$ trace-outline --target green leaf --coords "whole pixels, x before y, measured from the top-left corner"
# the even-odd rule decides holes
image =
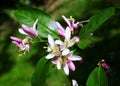
[[[79,43],[78,42],[78,47],[81,49],[86,49],[88,47],[93,47],[95,42],[99,42],[103,40],[103,38],[101,37],[97,37],[93,36],[91,37],[90,37],[86,39],[81,39]]]
[[[82,39],[87,37],[93,32],[97,29],[108,19],[112,16],[113,16],[115,12],[115,8],[111,8],[113,7],[109,8],[108,8],[100,11],[95,14],[89,19],[89,23],[84,26],[81,30],[79,34],[80,38]]]
[[[88,47],[88,45],[89,47],[92,42],[91,40],[87,39],[81,39],[79,43],[78,42],[78,46],[80,49],[84,49]]]
[[[100,67],[96,67],[89,76],[87,81],[87,85],[85,86],[108,86],[107,76],[106,73],[102,67],[103,66],[98,66]]]
[[[15,17],[20,24],[24,24],[30,26],[28,27],[32,27],[36,19],[38,19],[38,25],[37,30],[40,36],[43,37],[47,37],[49,33],[50,34],[54,37],[56,38],[60,37],[58,35],[56,24],[54,20],[46,13],[43,11],[39,9],[33,8],[20,8],[22,9],[13,10],[13,13]]]
[[[43,58],[41,58],[37,64],[37,65],[34,72],[32,76],[31,83],[32,86],[44,86],[45,84],[47,73],[48,73],[50,64],[44,56]]]

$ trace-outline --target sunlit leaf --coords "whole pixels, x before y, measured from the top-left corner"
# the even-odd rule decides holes
[[[45,59],[44,57],[40,59],[36,67],[31,80],[31,85],[34,86],[44,86],[45,84],[47,74],[49,70],[49,67],[50,63],[46,60],[48,59]]]
[[[106,73],[102,67],[103,66],[98,66],[100,67],[96,67],[91,73],[88,78],[86,86],[108,86],[107,76]]]
[[[43,37],[47,37],[49,33],[50,34],[54,37],[57,38],[58,37],[57,28],[55,22],[48,14],[43,11],[39,9],[33,8],[23,8],[19,9],[13,11],[15,17],[20,24],[24,24],[30,26],[28,27],[32,27],[32,26],[37,18],[38,20],[38,25],[37,30],[40,36]]]
[[[109,8],[108,8],[100,11],[95,14],[89,19],[89,23],[84,26],[81,30],[79,34],[80,38],[82,39],[87,37],[93,32],[97,29],[108,19],[112,16],[113,16],[115,12],[115,8],[111,8],[113,7]]]

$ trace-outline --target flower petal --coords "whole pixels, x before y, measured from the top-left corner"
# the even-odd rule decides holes
[[[58,30],[62,31],[61,32],[65,33],[65,30],[59,22],[56,22],[56,23]]]
[[[55,46],[55,43],[53,37],[50,35],[48,35],[48,43],[49,43],[51,47]]]
[[[62,16],[62,17],[64,20],[68,25],[69,27],[70,25],[70,23],[68,19],[63,15]]]
[[[65,40],[70,40],[71,34],[70,28],[68,26],[65,31]]]
[[[50,59],[54,57],[54,54],[51,54],[51,53],[47,55],[46,58],[46,59]]]
[[[65,49],[64,51],[63,49],[62,55],[64,56],[69,54],[70,52],[70,50],[69,49]]]
[[[67,64],[65,64],[63,68],[66,75],[69,75],[69,69]]]
[[[69,58],[70,60],[75,61],[82,60],[82,57],[75,55],[71,55]]]
[[[62,45],[64,43],[60,40],[57,40],[56,39],[55,44]]]
[[[35,31],[36,31],[36,27],[38,22],[38,20],[37,18],[33,25],[33,28],[31,28]]]
[[[61,69],[61,64],[59,60],[57,62],[57,69]]]
[[[73,46],[76,42],[76,37],[74,37],[69,41],[68,46],[69,47]]]
[[[24,35],[29,35],[27,33],[22,30],[24,29],[19,28],[21,29],[18,29],[19,32]]]

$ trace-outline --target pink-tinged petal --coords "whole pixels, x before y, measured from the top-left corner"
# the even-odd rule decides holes
[[[74,19],[69,19],[70,26],[69,26],[73,31],[74,23]]]
[[[73,27],[75,33],[79,31],[78,30],[79,22],[78,22],[74,24]]]
[[[61,69],[61,64],[59,60],[57,62],[57,69]]]
[[[64,37],[65,35],[65,30],[59,22],[56,22],[57,28],[58,28],[58,32],[61,37]]]
[[[50,35],[48,35],[48,43],[49,43],[51,47],[55,46],[55,43],[53,37]]]
[[[14,43],[20,50],[21,48],[21,47],[19,43],[14,41],[11,42]]]
[[[110,68],[110,66],[106,63],[102,63],[103,68],[107,70],[111,69]]]
[[[16,37],[10,36],[10,39],[13,41],[20,43],[22,43],[22,39]]]
[[[64,33],[65,31],[65,30],[59,22],[56,22],[56,23],[58,30],[59,30]]]
[[[66,63],[63,67],[64,71],[66,75],[69,75],[69,69],[67,64]]]
[[[19,33],[20,33],[24,35],[29,35],[23,31],[24,30],[20,28],[18,29]]]
[[[72,82],[72,86],[78,86],[78,85],[77,81],[73,79]]]
[[[64,56],[69,54],[70,52],[70,50],[68,49],[66,49],[62,51],[62,55]]]
[[[46,58],[46,59],[50,59],[54,57],[54,54],[51,54],[51,53],[47,55]]]
[[[25,50],[28,51],[29,51],[30,47],[30,45],[28,44],[25,45]]]
[[[81,39],[77,36],[74,37],[76,38],[76,42],[77,44],[80,40]]]
[[[60,30],[58,30],[59,35],[60,37],[64,37],[65,36],[65,32],[63,32]]]
[[[72,55],[68,58],[72,61],[77,61],[82,60],[82,57],[76,55]]]
[[[33,25],[33,28],[31,28],[35,31],[36,31],[36,27],[38,22],[38,20],[37,18]]]
[[[70,28],[68,26],[65,31],[65,38],[66,40],[70,40],[71,34]]]
[[[64,20],[68,25],[69,27],[70,25],[70,23],[68,19],[63,15],[62,16],[62,17]]]
[[[74,63],[70,60],[69,59],[67,63],[70,70],[75,71],[75,67]]]
[[[52,60],[51,62],[56,65],[58,61],[58,59],[54,59],[56,60]]]
[[[31,28],[30,28],[27,26],[23,24],[22,27],[23,31],[29,35],[32,36],[38,36],[37,32]]]
[[[78,26],[79,26],[83,27],[83,23],[88,22],[89,22],[89,20],[85,20],[80,22],[79,22]]]

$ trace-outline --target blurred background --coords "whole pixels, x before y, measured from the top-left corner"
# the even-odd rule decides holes
[[[18,33],[18,28],[20,27],[19,23],[12,17],[12,15],[11,11],[20,7],[30,7],[28,6],[36,7],[43,10],[48,13],[57,21],[64,25],[64,22],[60,15],[64,15],[67,17],[72,16],[77,20],[75,21],[80,21],[89,19],[94,13],[102,9],[108,8],[111,7],[116,7],[119,12],[120,4],[120,0],[8,0],[0,0],[0,86],[31,86],[30,83],[31,77],[34,70],[36,64],[40,58],[40,56],[44,56],[46,54],[44,53],[39,53],[42,51],[41,48],[42,44],[36,44],[31,46],[30,53],[25,53],[27,54],[21,57],[18,56],[18,50],[15,46],[15,45],[11,43],[10,37],[11,35],[15,36],[20,37],[22,36]],[[120,13],[115,13],[117,14],[113,16],[108,20],[96,31],[93,34],[94,40],[93,38],[92,43],[89,47],[85,47],[84,49],[77,49],[80,51],[81,55],[83,58],[83,63],[79,66],[77,62],[75,63],[77,67],[76,71],[71,73],[69,77],[71,79],[76,79],[79,84],[79,86],[85,86],[86,81],[91,71],[96,67],[98,62],[102,59],[105,59],[108,64],[110,65],[111,69],[110,73],[106,75],[108,75],[109,86],[120,86],[120,71],[119,73],[120,67],[120,38]],[[48,79],[46,83],[46,86],[64,86],[60,84],[65,81],[62,77],[58,82],[55,73],[57,72],[55,71],[50,74]],[[57,76],[62,76],[59,74],[57,74]],[[56,82],[56,84],[53,83]]]

